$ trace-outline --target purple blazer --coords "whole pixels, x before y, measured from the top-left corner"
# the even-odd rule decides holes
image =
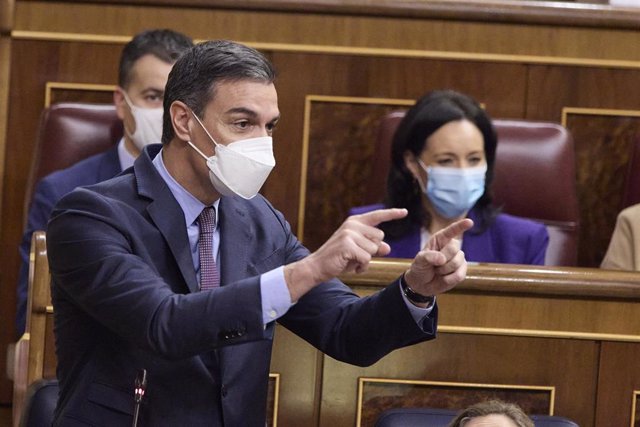
[[[549,239],[546,227],[540,223],[506,214],[499,214],[492,225],[482,233],[478,234],[472,229],[464,234],[462,245],[467,261],[474,262],[507,263],[512,264],[544,265],[546,251]],[[413,258],[420,249],[420,227],[416,226],[409,234],[399,238],[385,240],[391,247],[391,251],[388,257],[401,258]],[[381,204],[374,204],[350,209],[349,215],[360,214],[385,207]],[[467,216],[477,223],[477,215],[472,209]]]

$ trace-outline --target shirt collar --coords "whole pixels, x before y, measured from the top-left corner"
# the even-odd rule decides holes
[[[162,156],[163,150],[161,149],[153,160],[153,164],[156,169],[169,188],[171,192],[183,211],[186,225],[187,227],[193,224],[206,206],[177,182],[165,167]],[[218,227],[218,207],[220,199],[218,199],[211,205],[215,208],[216,228]]]
[[[125,148],[125,142],[124,137],[119,141],[117,149],[120,166],[122,171],[123,171],[134,165],[135,157]]]

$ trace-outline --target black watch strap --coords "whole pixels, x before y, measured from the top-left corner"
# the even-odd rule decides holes
[[[426,296],[418,293],[413,290],[406,282],[403,275],[400,279],[400,283],[402,290],[404,294],[408,300],[414,303],[422,304],[426,303],[433,304],[435,297],[433,296]]]

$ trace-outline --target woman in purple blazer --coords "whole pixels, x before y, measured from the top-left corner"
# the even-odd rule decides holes
[[[395,133],[391,152],[392,164],[389,172],[385,206],[407,208],[410,214],[403,219],[380,225],[391,248],[390,257],[413,258],[432,234],[461,218],[468,217],[474,220],[475,227],[463,235],[462,247],[468,261],[543,265],[548,241],[548,232],[543,224],[501,213],[492,203],[490,188],[492,182],[497,142],[497,138],[489,117],[476,101],[467,96],[451,90],[432,91],[420,99],[407,113]],[[350,214],[357,214],[378,208],[382,205],[371,205],[352,209]]]

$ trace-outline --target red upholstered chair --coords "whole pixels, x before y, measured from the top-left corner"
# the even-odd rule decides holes
[[[36,144],[25,196],[25,215],[28,208],[35,185],[43,177],[54,171],[66,168],[90,156],[107,150],[119,141],[123,134],[123,128],[122,123],[116,114],[115,106],[111,104],[65,103],[59,103],[44,109],[40,118]]]
[[[546,265],[574,266],[577,262],[577,247],[579,211],[575,181],[575,157],[572,137],[566,128],[554,123],[519,120],[493,120],[498,137],[493,190],[495,205],[503,207],[503,212],[541,222],[547,226],[550,239],[545,261]],[[382,120],[379,129],[376,154],[373,161],[375,173],[371,178],[369,187],[366,191],[366,204],[379,202],[383,199],[390,162],[391,145],[394,133],[405,113],[401,110],[387,114]]]

